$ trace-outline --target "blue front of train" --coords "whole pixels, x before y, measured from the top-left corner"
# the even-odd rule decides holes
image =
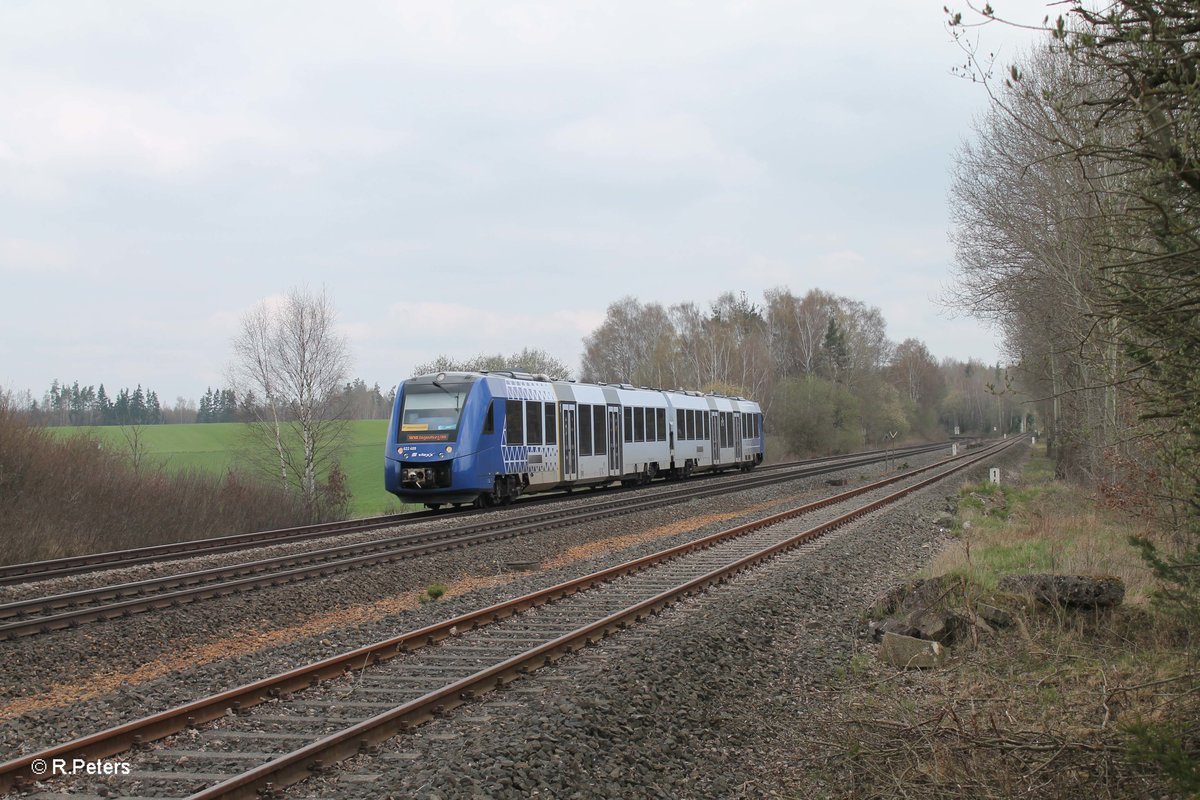
[[[496,425],[492,388],[484,375],[469,373],[440,373],[409,379],[399,386],[389,426],[385,466],[385,489],[407,502],[422,503],[434,507],[446,504],[468,504],[493,491],[496,475],[503,470],[500,442],[500,426]]]

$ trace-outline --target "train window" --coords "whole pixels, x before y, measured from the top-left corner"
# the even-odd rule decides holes
[[[706,409],[700,413],[702,415],[704,432],[702,438],[706,439],[710,439],[712,435],[711,428],[711,414]]]
[[[733,415],[729,412],[723,412],[722,417],[724,436],[726,442],[725,446],[729,447],[733,446],[734,433],[733,426]]]
[[[484,422],[482,433],[485,434],[490,434],[494,433],[494,400],[489,403]]]
[[[542,445],[542,403],[535,401],[525,401],[526,427],[526,436],[527,444],[534,445]]]
[[[656,419],[654,409],[648,409],[645,409],[646,419],[646,441],[651,442],[656,441]]]
[[[633,421],[633,409],[630,407],[624,407],[624,441],[628,443],[633,441],[633,434],[634,430]]]
[[[634,411],[634,442],[645,442],[645,417],[643,408],[636,408]]]
[[[688,409],[684,411],[684,423],[680,431],[680,438],[690,440],[695,438],[694,433],[694,410]]]
[[[607,437],[606,414],[606,406],[602,405],[596,405],[592,407],[592,411],[594,426],[594,455],[603,455],[607,453]]]
[[[657,422],[657,441],[666,441],[667,437],[666,410],[661,408],[655,410]]]
[[[685,430],[685,413],[683,409],[677,409],[676,418],[676,430],[679,437],[682,438]]]
[[[579,432],[579,456],[591,456],[593,451],[591,406],[587,405],[580,405],[578,408]]]
[[[511,445],[524,445],[524,430],[523,425],[524,421],[522,404],[521,400],[505,400],[505,424],[506,444]]]
[[[554,403],[546,403],[544,407],[544,440],[546,445],[555,445],[557,441],[556,409]]]
[[[761,434],[760,422],[760,418],[757,414],[753,416],[754,424],[754,438],[759,438]]]
[[[749,433],[748,429],[749,419],[747,415],[743,415],[740,417],[741,423],[741,438],[745,439],[749,437]]]

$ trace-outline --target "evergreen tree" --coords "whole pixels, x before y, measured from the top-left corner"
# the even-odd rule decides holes
[[[120,425],[128,425],[130,422],[130,413],[131,401],[130,394],[127,388],[120,389],[120,391],[114,404],[114,423]]]
[[[130,405],[130,422],[133,424],[141,424],[145,423],[146,409],[145,396],[142,387],[139,383],[131,398]]]
[[[146,424],[161,424],[163,420],[161,406],[157,393],[153,391],[149,391],[147,395],[146,408]]]
[[[207,423],[212,421],[212,409],[213,399],[211,387],[207,387],[205,394],[200,399],[196,421],[199,423]]]
[[[103,383],[101,383],[97,391],[96,398],[96,405],[99,424],[104,425],[112,424],[113,420],[113,405],[105,390]]]
[[[225,389],[221,391],[223,415],[223,421],[228,422],[236,422],[238,419],[238,407],[236,395],[233,389]]]

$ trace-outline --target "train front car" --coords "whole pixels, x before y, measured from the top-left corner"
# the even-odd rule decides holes
[[[399,386],[390,422],[385,465],[385,489],[406,502],[422,503],[434,509],[446,504],[471,504],[492,491],[492,476],[502,470],[499,440],[492,414],[492,393],[485,375],[451,372],[417,377],[405,381]]]

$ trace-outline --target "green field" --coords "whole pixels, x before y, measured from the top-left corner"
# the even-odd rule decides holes
[[[200,469],[222,474],[230,468],[251,475],[252,468],[244,455],[247,445],[244,425],[239,423],[209,423],[205,424],[162,425],[144,426],[141,430],[142,443],[151,462],[168,470]],[[402,508],[398,500],[383,489],[384,442],[387,431],[387,420],[356,420],[349,423],[348,442],[340,457],[342,467],[347,475],[352,496],[350,510],[351,516],[368,516],[392,512]],[[129,447],[121,428],[114,426],[51,428],[58,435],[89,434],[115,449],[128,451]]]

